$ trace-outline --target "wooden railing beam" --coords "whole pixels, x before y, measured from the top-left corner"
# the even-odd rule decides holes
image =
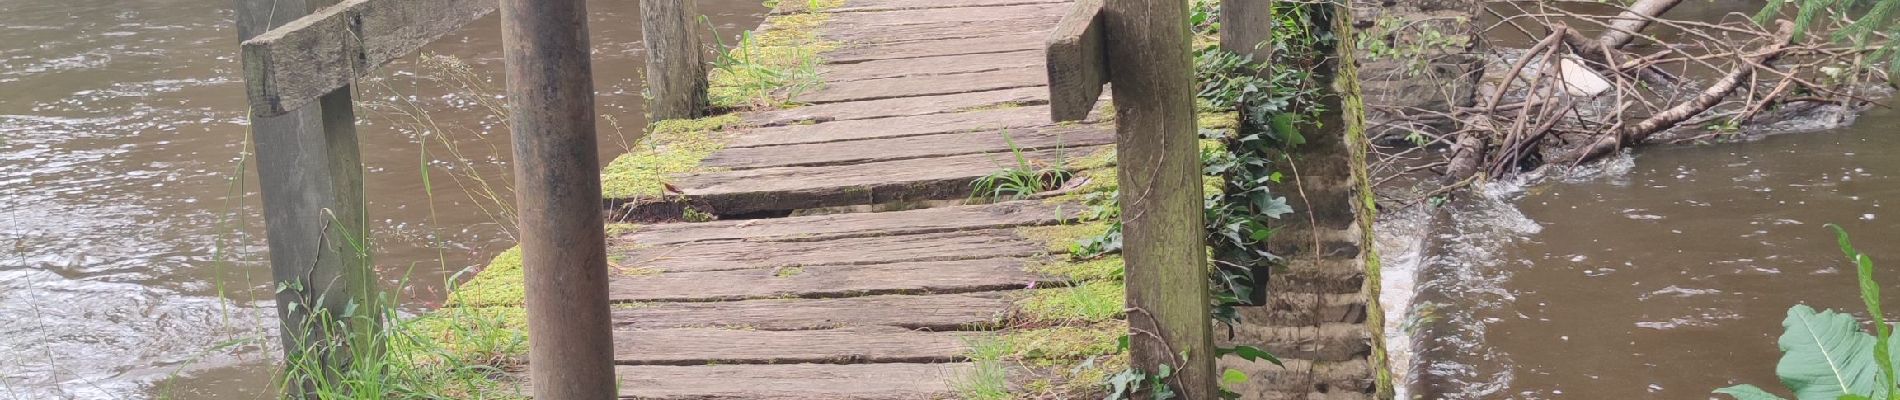
[[[266,116],[283,114],[309,104],[326,94],[347,86],[379,67],[407,55],[495,10],[498,4],[493,0],[350,0],[322,9],[245,40],[241,47],[248,94],[253,114]]]

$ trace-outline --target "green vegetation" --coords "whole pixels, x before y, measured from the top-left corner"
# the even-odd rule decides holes
[[[1836,231],[1841,251],[1857,266],[1857,277],[1863,301],[1872,319],[1875,334],[1869,335],[1851,315],[1827,310],[1817,312],[1806,304],[1790,307],[1783,323],[1784,332],[1777,341],[1783,354],[1775,371],[1787,389],[1803,400],[1836,399],[1900,399],[1900,379],[1896,379],[1896,367],[1892,354],[1892,330],[1883,314],[1879,286],[1873,277],[1873,260],[1853,247],[1846,232],[1838,226],[1828,225]],[[1743,384],[1715,390],[1715,394],[1725,394],[1739,400],[1765,400],[1782,398],[1756,386]]]
[[[781,108],[789,105],[788,101],[799,93],[817,88],[821,83],[818,76],[819,54],[837,47],[836,43],[819,37],[815,30],[829,20],[829,14],[821,12],[842,5],[842,0],[813,0],[801,3],[804,7],[797,12],[771,18],[764,29],[756,33],[747,31],[730,47],[720,43],[725,50],[715,61],[709,76],[709,100],[715,108]]]
[[[489,265],[481,270],[471,279],[454,290],[449,297],[448,306],[460,307],[520,306],[525,298],[523,262],[520,246],[516,246],[504,251],[493,258]]]
[[[654,123],[649,134],[642,138],[634,149],[610,162],[602,171],[602,185],[603,197],[611,199],[655,199],[667,193],[665,179],[670,176],[699,170],[701,161],[724,146],[726,139],[723,130],[740,125],[739,116],[728,114],[689,120],[667,120]]]
[[[1022,199],[1044,191],[1058,188],[1072,176],[1059,154],[1055,165],[1042,165],[1029,159],[1015,143],[1011,135],[1005,131],[1000,134],[1010,148],[1014,163],[988,175],[979,178],[972,182],[972,199],[985,198],[995,200],[1011,200]]]

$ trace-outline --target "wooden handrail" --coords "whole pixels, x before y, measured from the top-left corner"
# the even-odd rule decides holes
[[[495,0],[349,0],[323,9],[248,39],[242,43],[242,57],[248,98],[254,115],[265,116],[279,115],[309,104],[325,94],[346,86],[389,62],[412,53],[424,46],[494,11],[498,7]]]

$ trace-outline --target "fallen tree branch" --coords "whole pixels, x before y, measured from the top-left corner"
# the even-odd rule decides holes
[[[1756,65],[1764,65],[1780,55],[1790,43],[1795,31],[1793,22],[1781,19],[1778,23],[1778,32],[1773,43],[1760,51],[1744,56],[1744,61],[1693,99],[1665,110],[1635,124],[1623,127],[1567,154],[1563,159],[1573,160],[1573,165],[1599,158],[1627,145],[1643,143],[1653,134],[1672,128],[1718,104],[1754,74]]]

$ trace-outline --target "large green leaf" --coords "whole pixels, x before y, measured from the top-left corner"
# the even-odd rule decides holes
[[[1718,394],[1726,394],[1737,400],[1785,400],[1754,385],[1748,385],[1744,384],[1715,390],[1713,393]]]
[[[1783,323],[1785,331],[1778,341],[1783,355],[1776,369],[1777,374],[1798,399],[1809,400],[1821,399],[1834,400],[1846,395],[1856,395],[1880,398],[1886,396],[1878,381],[1880,372],[1874,354],[1875,339],[1860,329],[1852,316],[1831,311],[1818,312],[1805,305],[1796,305],[1790,309]]]

